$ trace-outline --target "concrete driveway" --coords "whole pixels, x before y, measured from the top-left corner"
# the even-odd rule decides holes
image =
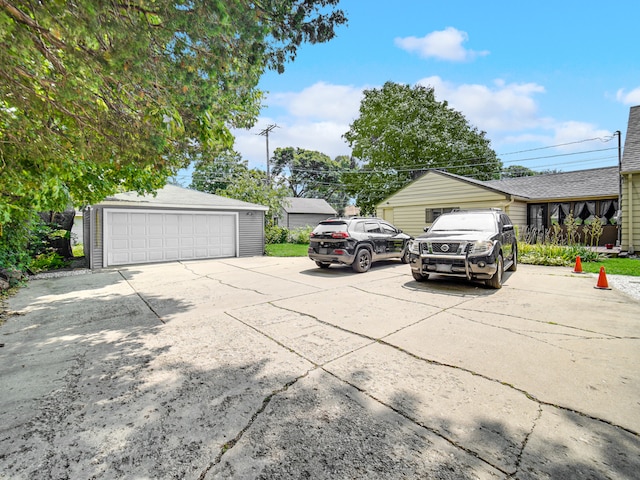
[[[8,302],[12,314],[0,329],[0,479],[249,478],[454,478],[598,478],[637,479],[640,465],[640,302],[615,290],[598,290],[595,276],[571,274],[571,268],[520,266],[497,292],[473,283],[441,278],[423,283],[414,282],[408,266],[393,262],[377,264],[365,275],[338,266],[322,271],[306,258],[257,257],[130,267],[91,274],[33,281]]]

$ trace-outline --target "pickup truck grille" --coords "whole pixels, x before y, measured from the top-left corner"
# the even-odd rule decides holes
[[[434,242],[430,245],[432,245],[432,249],[433,253],[442,254],[449,254],[453,255],[459,253],[460,243],[456,242]]]

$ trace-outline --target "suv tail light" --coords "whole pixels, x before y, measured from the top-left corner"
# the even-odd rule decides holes
[[[349,234],[346,232],[335,232],[331,234],[331,236],[332,238],[341,239],[349,238]]]

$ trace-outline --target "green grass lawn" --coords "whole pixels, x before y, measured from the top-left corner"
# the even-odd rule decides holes
[[[296,244],[287,243],[283,244],[269,244],[265,245],[266,254],[269,256],[282,257],[306,257],[308,250],[308,244]]]
[[[598,273],[603,265],[607,274],[635,276],[640,276],[640,259],[634,258],[607,258],[600,261],[592,262],[581,262],[582,270],[589,273]]]

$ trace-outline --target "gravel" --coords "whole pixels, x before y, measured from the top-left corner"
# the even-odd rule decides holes
[[[640,277],[636,276],[610,275],[607,275],[607,279],[610,287],[615,288],[632,297],[640,301]]]

